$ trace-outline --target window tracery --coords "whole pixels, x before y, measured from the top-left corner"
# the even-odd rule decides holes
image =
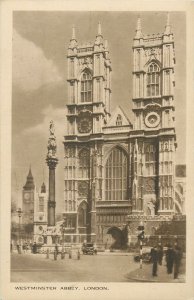
[[[105,166],[105,194],[106,200],[123,200],[127,199],[127,157],[125,153],[122,149],[116,148],[114,148],[111,152]]]

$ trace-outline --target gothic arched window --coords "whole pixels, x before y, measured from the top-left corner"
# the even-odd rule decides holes
[[[116,120],[116,126],[122,126],[122,117],[119,113]]]
[[[156,173],[156,149],[155,145],[147,145],[146,149],[145,158],[145,162],[147,173],[147,175],[155,175]]]
[[[118,148],[114,148],[110,154],[105,167],[105,196],[106,200],[126,200],[127,198],[127,156],[123,150]]]
[[[84,178],[88,178],[89,176],[90,157],[90,154],[89,149],[83,148],[85,149],[82,149],[79,153],[79,177]]]
[[[81,76],[81,102],[91,102],[92,100],[92,77],[90,72],[88,71],[84,71]]]
[[[149,65],[147,75],[147,96],[158,96],[160,93],[160,71],[159,66],[155,63],[153,62]]]
[[[81,204],[78,210],[78,225],[81,227],[85,227],[87,224],[87,205],[85,202]]]

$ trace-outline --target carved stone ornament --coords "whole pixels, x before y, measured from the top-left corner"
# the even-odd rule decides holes
[[[145,178],[145,193],[151,193],[155,191],[155,179],[153,178]]]
[[[93,60],[92,57],[88,56],[87,57],[81,58],[79,60],[79,64],[81,68],[90,67],[88,68],[92,69]]]
[[[159,47],[155,47],[153,48],[149,48],[145,50],[145,55],[146,57],[150,57],[158,59],[160,62],[161,58],[161,49]]]
[[[82,113],[79,115],[78,122],[78,131],[81,133],[89,133],[91,131],[92,127],[92,117],[91,119],[90,114],[86,113]]]
[[[84,181],[79,181],[78,184],[78,192],[80,196],[84,196],[87,197],[88,193],[88,189],[89,185],[88,187],[88,182]]]

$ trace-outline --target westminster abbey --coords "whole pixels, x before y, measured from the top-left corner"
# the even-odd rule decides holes
[[[151,234],[156,222],[169,220],[177,213],[182,213],[181,205],[175,196],[175,158],[176,144],[175,121],[175,102],[174,95],[175,79],[174,68],[175,62],[174,39],[168,17],[162,34],[145,35],[142,31],[140,18],[139,17],[133,42],[133,99],[132,97],[134,120],[133,125],[119,105],[112,113],[110,109],[111,99],[111,74],[112,70],[108,43],[103,37],[99,22],[95,41],[89,44],[79,45],[73,28],[72,37],[69,44],[67,56],[68,64],[68,86],[67,125],[64,141],[64,200],[66,224],[65,241],[74,242],[93,241],[99,244],[105,244],[109,246],[111,235],[119,243],[124,243],[123,231],[128,223],[128,234],[133,235],[140,222],[144,223],[146,232]]]

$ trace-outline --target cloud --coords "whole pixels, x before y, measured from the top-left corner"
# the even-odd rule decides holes
[[[15,29],[13,32],[13,83],[18,86],[22,89],[26,91],[33,90],[37,89],[43,85],[53,82],[57,82],[63,80],[56,66],[52,60],[48,60],[44,55],[42,49],[38,47],[32,42],[23,38]]]
[[[66,115],[66,108],[55,108],[50,104],[49,106],[42,111],[43,118],[42,122],[35,126],[30,127],[23,130],[22,134],[26,136],[28,136],[37,135],[46,137],[49,136],[49,124],[51,120],[53,120],[55,125],[55,134],[57,138],[61,141],[61,140],[65,133]]]

